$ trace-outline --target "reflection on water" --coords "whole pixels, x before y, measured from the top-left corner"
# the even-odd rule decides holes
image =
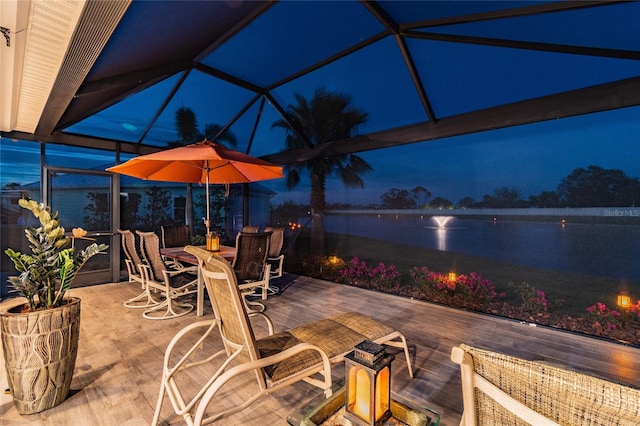
[[[438,250],[442,251],[446,251],[446,229],[443,227],[441,227],[436,230],[437,236],[437,242]]]
[[[442,228],[429,221],[414,217],[404,218],[350,215],[327,215],[325,219],[325,231],[362,236],[400,243],[425,247],[436,250],[454,252],[493,259],[514,264],[600,276],[632,281],[640,281],[640,263],[636,260],[640,249],[640,227],[627,225],[604,225],[551,222],[526,222],[462,219],[457,217]]]

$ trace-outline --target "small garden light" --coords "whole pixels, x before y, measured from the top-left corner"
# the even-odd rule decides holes
[[[386,353],[384,347],[371,341],[366,340],[355,346],[354,351],[345,356],[346,391],[345,408],[345,418],[356,425],[367,426],[377,426],[381,425],[392,416],[391,409],[391,363],[395,357]]]
[[[624,309],[628,309],[631,305],[631,297],[625,294],[619,294],[617,297],[617,304],[620,308]]]
[[[626,314],[627,310],[631,307],[631,300],[630,296],[622,293],[617,296],[617,303],[618,307],[620,307],[622,311],[622,324],[623,328],[625,326],[626,318]]]
[[[454,282],[456,282],[457,278],[457,274],[454,272],[449,272],[448,276],[448,280],[453,283]]]

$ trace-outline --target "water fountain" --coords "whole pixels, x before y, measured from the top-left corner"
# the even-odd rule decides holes
[[[438,228],[442,229],[446,229],[446,224],[450,222],[455,217],[451,216],[433,216],[432,219],[438,226]]]

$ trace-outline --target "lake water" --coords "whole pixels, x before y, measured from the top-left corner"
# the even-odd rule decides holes
[[[588,224],[514,221],[497,221],[453,218],[443,230],[429,217],[384,217],[357,215],[326,215],[325,220],[325,231],[374,238],[387,241],[419,246],[442,251],[453,252],[493,259],[514,264],[600,276],[629,281],[640,282],[640,227],[627,225]]]

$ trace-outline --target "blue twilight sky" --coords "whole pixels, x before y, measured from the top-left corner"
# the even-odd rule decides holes
[[[365,175],[365,189],[347,189],[335,178],[329,179],[327,186],[327,202],[378,203],[382,193],[392,187],[408,189],[420,185],[428,189],[433,197],[440,196],[457,203],[465,195],[479,201],[484,194],[491,194],[500,187],[517,188],[525,198],[547,190],[555,190],[560,181],[576,168],[597,165],[604,168],[623,170],[629,177],[640,177],[640,107],[635,107],[527,125],[381,150],[361,153],[374,169],[372,173]],[[279,193],[274,202],[278,203],[288,200],[305,203],[309,202],[308,179],[297,188],[288,192],[283,180],[263,183]]]
[[[372,166],[373,172],[364,175],[365,189],[346,188],[334,177],[329,178],[327,184],[327,201],[360,204],[379,203],[381,194],[391,188],[410,189],[418,185],[425,187],[435,196],[446,198],[456,203],[467,195],[479,201],[484,194],[491,194],[500,187],[517,188],[524,198],[548,190],[555,190],[559,182],[576,168],[594,165],[609,169],[620,169],[631,177],[640,177],[640,106],[462,136],[360,153]],[[0,152],[0,186],[11,182],[30,183],[40,180],[38,169],[32,166],[39,158],[38,143],[16,144],[3,137]],[[305,177],[300,185],[291,191],[287,190],[284,179],[260,183],[278,193],[271,201],[276,204],[291,200],[297,203],[309,203],[309,180]],[[47,152],[48,161],[53,164],[70,167],[77,166],[77,157],[69,157],[71,148],[51,146]],[[104,168],[105,158],[101,151],[94,150],[82,153],[83,167]]]

